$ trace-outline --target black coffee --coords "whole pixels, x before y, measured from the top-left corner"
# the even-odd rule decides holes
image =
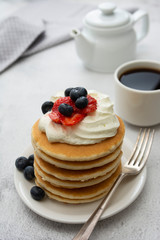
[[[126,86],[135,89],[140,90],[144,90],[148,91],[160,89],[160,71],[151,69],[134,69],[129,71],[128,71],[124,73],[120,76],[120,82]]]

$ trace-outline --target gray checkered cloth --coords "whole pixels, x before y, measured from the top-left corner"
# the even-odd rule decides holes
[[[44,33],[44,29],[43,26],[39,27],[32,25],[17,17],[11,17],[7,19],[0,23],[0,72],[4,71],[7,68],[20,57],[39,36]]]
[[[73,28],[82,26],[82,19],[86,14],[89,11],[95,7],[91,5],[87,5],[83,3],[77,3],[72,1],[62,0],[55,1],[51,0],[39,0],[31,2],[21,9],[14,13],[11,17],[0,23],[0,73],[6,69],[18,59],[21,57],[29,56],[30,55],[67,41],[71,39],[70,33]]]

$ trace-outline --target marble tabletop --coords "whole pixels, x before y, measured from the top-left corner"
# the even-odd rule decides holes
[[[21,60],[16,63],[4,73],[0,75],[0,240],[41,240],[39,239],[48,240],[70,240],[77,233],[82,225],[60,223],[48,220],[38,215],[29,209],[22,201],[16,191],[14,184],[14,176],[15,159],[23,154],[24,150],[30,145],[31,139],[30,133],[32,125],[41,115],[41,104],[61,89],[63,90],[69,86],[83,86],[89,89],[94,89],[109,94],[113,103],[115,98],[114,93],[113,74],[102,74],[90,71],[84,68],[75,51],[74,41],[70,41]],[[114,240],[118,239],[129,240],[156,240],[160,239],[160,193],[159,189],[160,177],[160,124],[155,127],[156,132],[152,149],[147,166],[147,179],[143,190],[140,195],[131,205],[121,212],[111,217],[99,222],[91,237],[94,240],[100,239],[101,240],[107,239]],[[160,61],[160,33],[160,2],[156,0],[134,0],[134,6],[148,10],[150,17],[150,30],[148,35],[143,41],[139,43],[137,50],[137,59],[151,59]],[[29,2],[29,0],[19,0],[9,1],[0,0],[1,19],[22,6]],[[126,137],[134,142],[139,128],[125,122],[126,128]],[[114,1],[121,7],[133,7],[133,2],[125,0]],[[88,0],[89,3],[98,3],[103,1],[93,0],[95,1]]]

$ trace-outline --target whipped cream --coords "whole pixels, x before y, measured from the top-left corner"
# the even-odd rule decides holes
[[[119,122],[113,110],[113,103],[110,101],[109,96],[92,90],[87,92],[97,100],[97,110],[93,112],[88,114],[81,122],[75,125],[71,126],[66,126],[59,124],[54,123],[50,118],[47,113],[41,117],[39,123],[39,127],[40,131],[45,132],[49,142],[58,142],[71,144],[76,145],[81,145],[94,144],[102,141],[108,138],[116,135],[119,126]],[[51,98],[52,102],[63,96],[63,93],[58,93],[56,96]]]

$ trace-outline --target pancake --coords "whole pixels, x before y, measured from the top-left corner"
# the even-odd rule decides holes
[[[33,125],[32,130],[32,141],[38,150],[39,149],[46,154],[54,158],[55,158],[68,161],[79,161],[94,160],[98,158],[106,156],[115,151],[121,144],[123,140],[125,129],[123,121],[118,117],[120,124],[120,125],[117,131],[117,134],[113,137],[108,138],[103,141],[99,143],[87,145],[73,145],[62,143],[50,143],[47,138],[45,134],[38,129],[39,120]]]
[[[102,176],[85,181],[76,181],[62,180],[57,178],[52,175],[48,174],[41,169],[39,165],[38,165],[36,161],[34,161],[34,168],[39,176],[45,181],[46,181],[50,183],[55,186],[59,187],[68,188],[80,188],[94,185],[103,181],[110,177],[116,170],[118,166],[118,165],[114,167],[111,171]]]
[[[92,202],[100,199],[106,195],[107,195],[107,194],[110,190],[112,186],[106,190],[107,191],[95,197],[90,198],[86,199],[69,199],[61,197],[52,193],[45,189],[45,192],[46,194],[50,199],[65,203],[72,204],[79,204]],[[37,186],[38,186],[42,188],[44,188],[36,181],[35,181]]]
[[[36,183],[36,184],[43,188],[48,196],[59,201],[70,203],[79,203],[95,201],[95,200],[100,198],[107,194],[111,188],[118,177],[121,171],[121,165],[120,163],[117,169],[112,176],[100,183],[96,184],[97,185],[82,188],[74,189],[68,189],[56,187],[52,185],[52,184],[48,182],[43,180],[39,175],[35,169]]]
[[[95,167],[99,167],[104,165],[112,161],[117,158],[121,151],[121,145],[113,152],[112,153],[108,155],[95,160],[89,161],[69,161],[61,160],[51,157],[40,150],[33,144],[34,149],[37,156],[38,156],[45,161],[56,166],[57,167],[73,170],[90,169]]]
[[[111,162],[100,167],[83,170],[75,170],[77,171],[60,168],[59,168],[51,164],[46,162],[40,158],[35,154],[34,153],[36,163],[39,165],[42,170],[48,174],[53,175],[53,176],[62,180],[80,181],[84,181],[101,176],[102,176],[109,172],[118,165],[121,159],[122,152],[121,152],[116,159]]]
[[[110,190],[112,186],[110,186],[106,191],[99,195],[91,198],[85,199],[70,199],[59,196],[52,193],[45,189],[45,192],[48,197],[53,200],[56,200],[60,202],[71,204],[79,204],[92,202],[98,200],[107,195]],[[44,188],[39,184],[36,180],[36,185],[42,188]]]

